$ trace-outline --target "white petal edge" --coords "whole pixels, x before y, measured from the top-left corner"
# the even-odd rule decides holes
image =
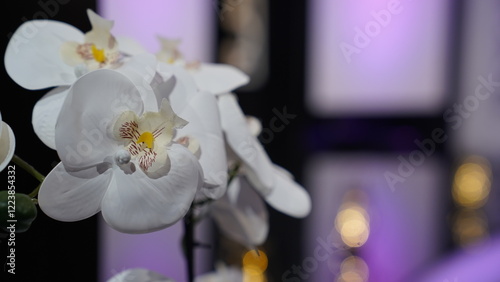
[[[203,169],[205,178],[205,184],[201,191],[207,198],[214,199],[218,199],[225,193],[227,186],[228,171],[225,147],[220,121],[220,117],[216,99],[211,93],[205,92],[199,92],[188,102],[188,106],[178,115],[189,121],[187,125],[178,131],[178,136],[194,136],[200,144],[201,150],[201,155],[199,161]]]
[[[272,169],[273,165],[270,159],[259,140],[250,132],[244,115],[234,95],[230,93],[218,96],[218,102],[221,119],[222,128],[225,134],[226,140],[233,152],[240,158],[243,163],[245,172],[247,176],[254,186],[262,196],[269,194],[270,190],[274,183],[274,178]]]
[[[152,232],[163,229],[172,225],[185,216],[190,207],[196,193],[201,186],[200,177],[203,171],[194,155],[181,145],[174,144],[168,152],[171,162],[171,168],[166,176],[155,179],[148,178],[139,168],[132,174],[127,175],[117,169],[102,202],[102,214],[106,222],[113,228],[120,232],[136,234]]]
[[[159,62],[157,66],[157,72],[163,76],[167,76],[173,74],[172,80],[168,81],[168,87],[161,87],[162,92],[157,94],[157,98],[159,102],[163,98],[168,98],[175,112],[180,112],[187,106],[187,102],[198,92],[198,89],[195,82],[188,72],[183,68],[178,66],[170,65],[165,63]]]
[[[38,100],[33,109],[32,118],[32,124],[35,133],[44,144],[50,148],[56,150],[55,141],[55,130],[56,122],[65,99],[69,92],[69,86],[63,86],[52,89],[40,99]]]
[[[2,171],[9,163],[14,155],[16,142],[14,134],[12,130],[9,125],[4,122],[0,119],[1,126],[0,128],[1,132],[0,133],[0,171]]]
[[[229,65],[223,64],[201,63],[198,69],[189,70],[195,81],[199,89],[210,92],[216,95],[226,93],[246,84],[249,82],[249,77],[236,67]]]
[[[158,111],[159,107],[154,91],[151,85],[156,76],[157,61],[154,55],[145,53],[143,54],[139,54],[126,59],[123,65],[114,70],[123,74],[132,81],[139,91],[141,95],[144,105],[144,111]]]
[[[61,45],[66,42],[70,41],[83,42],[84,36],[82,32],[73,26],[60,22],[49,20],[35,20],[25,22],[15,31],[10,40],[6,49],[4,60],[5,67],[7,72],[12,79],[23,88],[34,90],[63,85],[69,85],[75,81],[76,77],[74,72],[74,68],[66,64],[62,59],[60,52]]]
[[[62,163],[59,163],[46,177],[41,186],[38,195],[39,206],[44,213],[50,217],[59,221],[70,222],[82,220],[91,217],[100,211],[101,201],[111,179],[111,169],[98,176],[90,179],[75,177],[69,174],[65,169]]]
[[[227,266],[222,262],[218,262],[216,266],[216,270],[213,272],[206,273],[195,278],[194,282],[236,282],[245,281],[241,268],[233,266]]]
[[[145,53],[149,53],[149,51],[136,40],[132,38],[124,36],[115,36],[116,40],[117,40],[120,51],[125,54],[131,56],[137,55]]]
[[[275,209],[287,215],[298,218],[306,217],[311,212],[311,199],[309,193],[300,185],[292,179],[290,173],[279,166],[275,165],[273,171],[275,174],[275,180],[273,188],[270,194],[265,197],[266,202]]]
[[[134,268],[132,269],[128,269],[121,272],[117,274],[110,278],[107,282],[175,282],[175,281],[156,272],[147,269],[141,268]]]
[[[268,217],[267,208],[259,194],[257,194],[244,177],[239,177],[234,179],[231,183],[227,193],[221,198],[213,203],[210,208],[211,214],[222,233],[229,238],[251,249],[265,242],[269,231]]]

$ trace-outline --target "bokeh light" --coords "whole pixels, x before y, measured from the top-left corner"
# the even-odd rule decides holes
[[[455,219],[453,226],[453,231],[455,240],[459,245],[463,246],[467,246],[484,238],[488,236],[488,224],[486,216],[482,212],[468,209],[465,209],[458,212]]]
[[[491,169],[487,160],[478,156],[473,156],[466,159],[462,165],[457,170],[455,174],[452,193],[454,199],[456,203],[463,207],[470,208],[478,208],[484,205],[490,192],[491,180]]]
[[[368,239],[370,230],[369,225],[369,217],[366,211],[362,206],[355,202],[347,201],[341,206],[340,210],[337,215],[335,222],[335,226],[336,230],[340,233],[342,240],[347,246],[352,247],[359,247],[363,245]]]
[[[369,269],[366,263],[362,258],[355,256],[348,256],[341,264],[340,269],[340,273],[337,279],[337,282],[363,282],[368,281],[369,273]]]

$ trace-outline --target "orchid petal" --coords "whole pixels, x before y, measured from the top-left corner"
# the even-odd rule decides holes
[[[127,55],[132,56],[141,54],[146,53],[148,53],[144,46],[142,46],[139,42],[132,38],[123,36],[116,36],[116,39],[118,43],[121,52]]]
[[[110,49],[115,48],[116,44],[115,38],[111,35],[110,31],[114,25],[114,21],[108,20],[100,16],[90,9],[87,9],[87,14],[92,27],[93,29],[85,34],[85,42],[89,42],[95,44],[97,48],[102,49]]]
[[[138,127],[141,132],[146,131],[152,132],[158,129],[162,129],[161,134],[156,140],[162,140],[162,145],[166,145],[172,140],[174,133],[174,129],[178,129],[184,127],[188,122],[176,114],[171,107],[171,106],[167,99],[163,99],[161,102],[161,107],[159,112],[146,112],[143,117],[139,121]]]
[[[153,89],[151,85],[156,75],[156,68],[157,62],[155,56],[151,54],[141,54],[130,57],[121,67],[114,69],[118,72],[122,73],[134,83],[140,92],[144,105],[144,111],[158,111],[159,107],[155,97]]]
[[[46,177],[41,186],[39,191],[38,198],[39,205],[43,212],[50,217],[60,221],[69,221],[69,222],[82,220],[92,216],[100,211],[101,200],[104,196],[106,189],[111,178],[111,169],[96,177],[87,179],[71,176],[65,169],[63,164],[59,163]]]
[[[275,165],[273,169],[275,176],[275,183],[270,194],[265,197],[266,202],[272,206],[275,209],[290,216],[298,218],[302,218],[308,215],[311,210],[311,200],[310,196],[305,189],[293,180],[290,173],[279,166]]]
[[[64,42],[61,46],[60,51],[62,60],[68,65],[72,67],[75,67],[84,63],[84,61],[83,57],[79,54],[77,50],[80,43],[75,41],[67,41],[69,42]]]
[[[63,103],[69,92],[69,86],[63,86],[55,88],[47,93],[42,98],[38,100],[34,107],[32,115],[32,122],[35,133],[44,144],[50,148],[55,150],[55,128],[57,119],[62,108]]]
[[[201,185],[200,179],[202,171],[195,157],[183,145],[173,144],[168,152],[171,162],[171,168],[166,176],[156,179],[151,179],[138,169],[132,174],[121,173],[119,170],[115,170],[114,177],[102,202],[102,214],[107,223],[116,230],[126,233],[146,233],[166,228],[181,219],[188,211],[196,193]]]
[[[218,262],[215,268],[216,268],[214,272],[205,273],[205,274],[195,277],[194,282],[224,282],[249,281],[248,277],[244,278],[241,267],[233,266],[227,266],[222,262]]]
[[[216,98],[211,94],[207,92],[199,92],[187,103],[190,105],[178,114],[190,122],[183,128],[178,131],[178,136],[193,136],[200,144],[201,153],[199,161],[203,169],[205,178],[205,183],[204,188],[200,191],[207,197],[213,199],[219,198],[226,192],[227,178],[227,164],[225,146],[220,123],[220,118]]]
[[[147,269],[139,268],[134,268],[132,269],[128,269],[117,274],[110,278],[107,282],[173,282],[175,281],[162,275],[158,273]]]
[[[55,86],[72,84],[76,78],[74,72],[74,68],[66,64],[62,59],[60,51],[61,46],[66,42],[71,41],[82,42],[84,36],[81,31],[70,25],[56,21],[46,20],[34,20],[23,23],[14,33],[6,49],[4,61],[6,70],[10,77],[18,84],[24,88],[32,90],[41,89]]]
[[[131,110],[140,115],[144,109],[140,94],[135,86],[127,77],[113,70],[101,69],[89,73],[81,77],[72,87],[65,101],[57,122],[55,133],[56,148],[60,158],[68,170],[78,170],[96,165],[103,162],[106,157],[116,151],[118,145],[108,133],[110,123],[124,110]]]
[[[0,172],[8,165],[12,158],[14,154],[15,148],[15,137],[13,132],[9,125],[2,121],[0,116],[0,125],[1,123],[0,130]]]
[[[254,190],[245,178],[240,177],[233,180],[230,185],[226,194],[221,198],[213,203],[211,207],[211,213],[219,228],[227,237],[248,247],[252,248],[263,243],[266,239],[269,231],[267,210],[263,200]]]
[[[243,113],[234,95],[232,94],[218,95],[219,107],[222,127],[225,133],[227,142],[234,153],[240,158],[243,163],[245,171],[249,180],[262,196],[269,194],[270,190],[274,183],[273,165],[267,154],[261,144],[256,137],[252,135],[248,127]]]
[[[210,92],[216,95],[223,94],[232,91],[237,88],[246,84],[249,82],[249,77],[244,73],[242,71],[231,65],[219,64],[202,63],[199,67],[190,71],[199,89]]]
[[[166,175],[170,171],[171,163],[167,152],[164,148],[160,150],[152,151],[147,151],[140,155],[138,163],[144,173],[149,177],[155,179],[159,178]],[[153,159],[155,161],[147,161]]]
[[[157,71],[162,74],[173,74],[173,80],[166,81],[167,84],[161,86],[158,90],[161,92],[156,95],[159,102],[160,100],[167,97],[171,104],[173,109],[177,112],[181,112],[187,106],[187,102],[198,92],[196,85],[193,79],[190,75],[184,68],[177,66],[168,65],[164,63],[159,62],[158,64]]]

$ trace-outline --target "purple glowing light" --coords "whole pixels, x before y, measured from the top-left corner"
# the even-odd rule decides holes
[[[438,111],[443,104],[446,91],[446,65],[448,41],[448,31],[449,1],[435,1],[429,0],[414,2],[406,0],[366,1],[361,5],[352,1],[314,0],[310,2],[310,28],[308,34],[309,58],[307,75],[308,93],[306,100],[312,113],[319,116],[379,114],[384,115],[398,113],[426,113]]]

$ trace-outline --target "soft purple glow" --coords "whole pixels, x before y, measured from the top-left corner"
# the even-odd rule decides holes
[[[174,39],[181,39],[182,43],[179,47],[181,51],[189,61],[193,60],[208,61],[212,60],[214,38],[215,34],[215,24],[214,19],[217,13],[216,6],[213,1],[190,1],[168,0],[145,0],[141,1],[129,0],[102,0],[98,2],[98,10],[100,15],[115,22],[112,32],[117,36],[127,36],[135,39],[145,46],[148,51],[157,52],[160,48],[157,36],[161,36]]]
[[[411,275],[424,266],[439,253],[439,238],[443,212],[440,207],[443,199],[441,190],[445,179],[442,165],[438,160],[430,158],[402,183],[398,183],[393,191],[389,186],[384,175],[388,171],[397,172],[399,161],[395,155],[350,155],[336,154],[328,155],[322,154],[309,162],[307,171],[308,179],[307,184],[314,203],[312,212],[307,220],[305,230],[304,255],[316,258],[316,248],[323,245],[319,241],[337,243],[337,249],[342,249],[342,244],[333,224],[345,192],[351,189],[362,190],[367,196],[367,208],[370,218],[370,235],[367,242],[361,247],[358,255],[365,260],[369,268],[369,281],[380,281],[389,282],[410,281]],[[347,254],[343,251],[335,251],[325,260],[317,259],[317,269],[310,271],[310,281],[334,281],[335,275],[339,268],[339,264]],[[304,258],[303,265],[310,269],[312,264]]]
[[[177,281],[187,281],[185,257],[181,248],[182,235],[184,231],[182,221],[166,229],[151,233],[138,235],[121,233],[112,229],[101,219],[99,227],[100,231],[99,242],[99,259],[99,281],[106,281],[115,274],[127,269],[140,267],[149,269],[162,274]],[[198,248],[195,253],[196,260],[195,264],[197,273],[203,273],[209,271],[211,266],[210,261],[211,254],[208,250]],[[204,221],[196,226],[195,238],[200,238],[200,242],[210,242],[211,238],[209,221]]]
[[[148,51],[157,52],[161,48],[156,36],[161,36],[174,39],[181,39],[182,43],[179,47],[187,60],[212,61],[213,47],[215,32],[214,18],[217,12],[213,1],[146,0],[142,1],[124,0],[99,0],[98,5],[98,13],[102,16],[115,22],[112,32],[115,36],[123,36],[130,37],[140,42]],[[147,268],[172,278],[177,281],[187,281],[185,259],[181,249],[181,238],[183,231],[183,227],[181,223],[161,231],[142,235],[130,235],[117,232],[101,222],[100,235],[100,261],[99,265],[100,281],[105,281],[114,274],[128,268],[139,267]],[[198,259],[196,264],[198,272],[209,271],[210,253],[205,250],[200,250],[195,253]],[[210,226],[208,222],[196,226],[196,235],[203,242],[210,242]]]
[[[464,16],[466,20],[463,30],[463,35],[461,61],[463,66],[459,79],[460,84],[457,103],[466,105],[467,118],[455,117],[456,113],[454,111],[450,125],[456,131],[451,132],[453,149],[458,154],[477,154],[490,158],[500,159],[500,151],[498,147],[500,140],[500,131],[498,127],[500,101],[498,97],[499,91],[498,86],[492,87],[482,81],[499,81],[500,71],[498,61],[500,60],[498,27],[500,22],[498,15],[498,1],[464,1]],[[486,95],[491,94],[486,98],[477,99],[481,95]],[[471,100],[476,100],[477,104],[471,107]]]
[[[500,269],[499,265],[500,257],[500,237],[498,237],[478,243],[478,245],[459,251],[444,259],[419,279],[418,282],[449,282],[472,281],[482,281],[487,282],[499,281],[500,277]]]
[[[311,0],[309,33],[308,94],[306,98],[312,113],[321,116],[330,116],[352,114],[428,113],[440,110],[445,98],[448,27],[449,1],[432,1],[388,0],[366,1],[361,5],[354,1]]]

